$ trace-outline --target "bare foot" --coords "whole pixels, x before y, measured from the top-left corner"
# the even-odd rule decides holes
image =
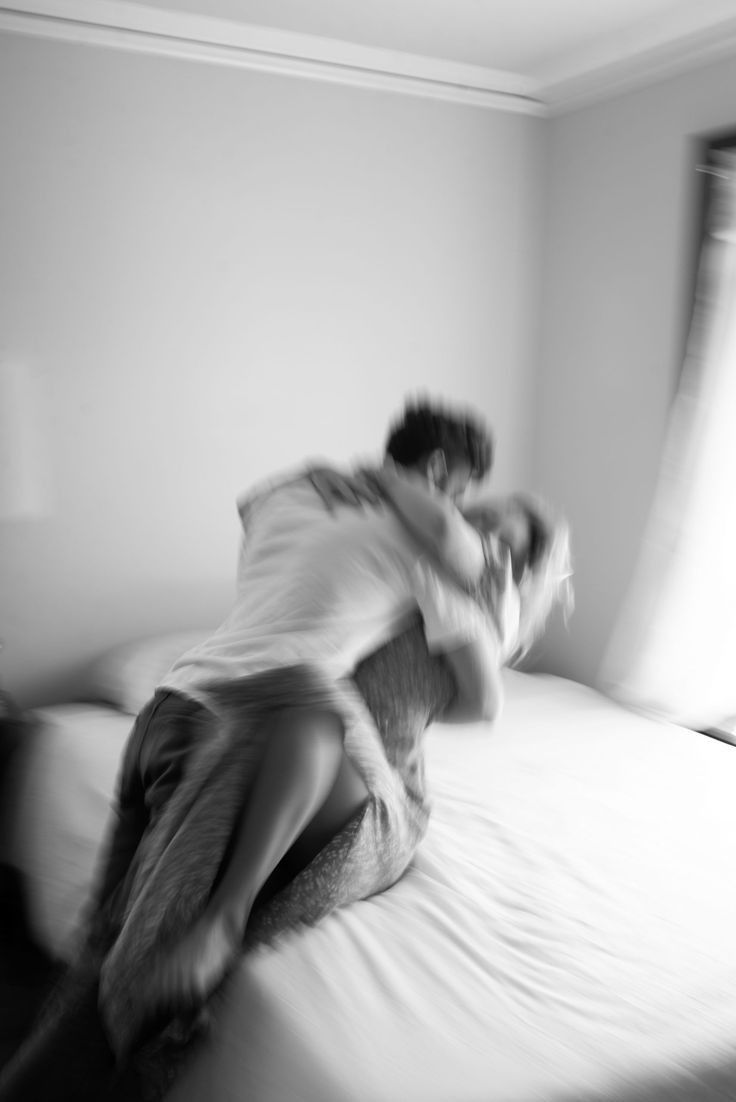
[[[173,1011],[199,1004],[205,1000],[224,977],[229,967],[236,957],[242,938],[242,932],[222,915],[204,916],[184,936],[181,941],[165,954],[156,966],[154,983],[159,1001]]]

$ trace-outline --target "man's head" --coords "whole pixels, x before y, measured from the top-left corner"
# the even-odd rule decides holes
[[[386,444],[386,453],[395,463],[422,473],[432,485],[454,499],[461,498],[471,480],[484,478],[491,469],[493,457],[493,440],[489,429],[477,418],[467,413],[451,413],[443,407],[425,401],[407,405],[399,420],[391,427]]]

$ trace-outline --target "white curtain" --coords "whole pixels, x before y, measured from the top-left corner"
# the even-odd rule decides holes
[[[601,671],[600,685],[627,704],[696,729],[726,728],[736,720],[736,156],[720,153],[713,166],[713,195],[699,268],[696,301],[680,388],[673,406],[656,496],[635,578]]]

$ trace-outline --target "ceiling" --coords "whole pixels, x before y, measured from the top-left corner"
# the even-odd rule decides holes
[[[400,78],[520,97],[547,107],[566,106],[710,58],[736,55],[736,0],[0,0],[0,28],[11,26],[7,20],[24,19],[36,29],[59,29],[63,22],[91,34],[91,28],[105,28],[108,33],[147,35],[151,39],[206,43],[209,49],[240,50],[244,57],[296,58],[332,68],[336,80],[339,66]]]

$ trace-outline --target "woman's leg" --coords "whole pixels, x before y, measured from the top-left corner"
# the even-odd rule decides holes
[[[237,827],[225,868],[202,917],[170,954],[160,961],[158,979],[164,998],[169,1005],[202,999],[223,975],[240,946],[252,906],[265,884],[278,885],[279,874],[293,877],[364,805],[369,795],[364,782],[344,752],[342,720],[332,712],[294,708],[276,715],[264,740],[264,752]]]

